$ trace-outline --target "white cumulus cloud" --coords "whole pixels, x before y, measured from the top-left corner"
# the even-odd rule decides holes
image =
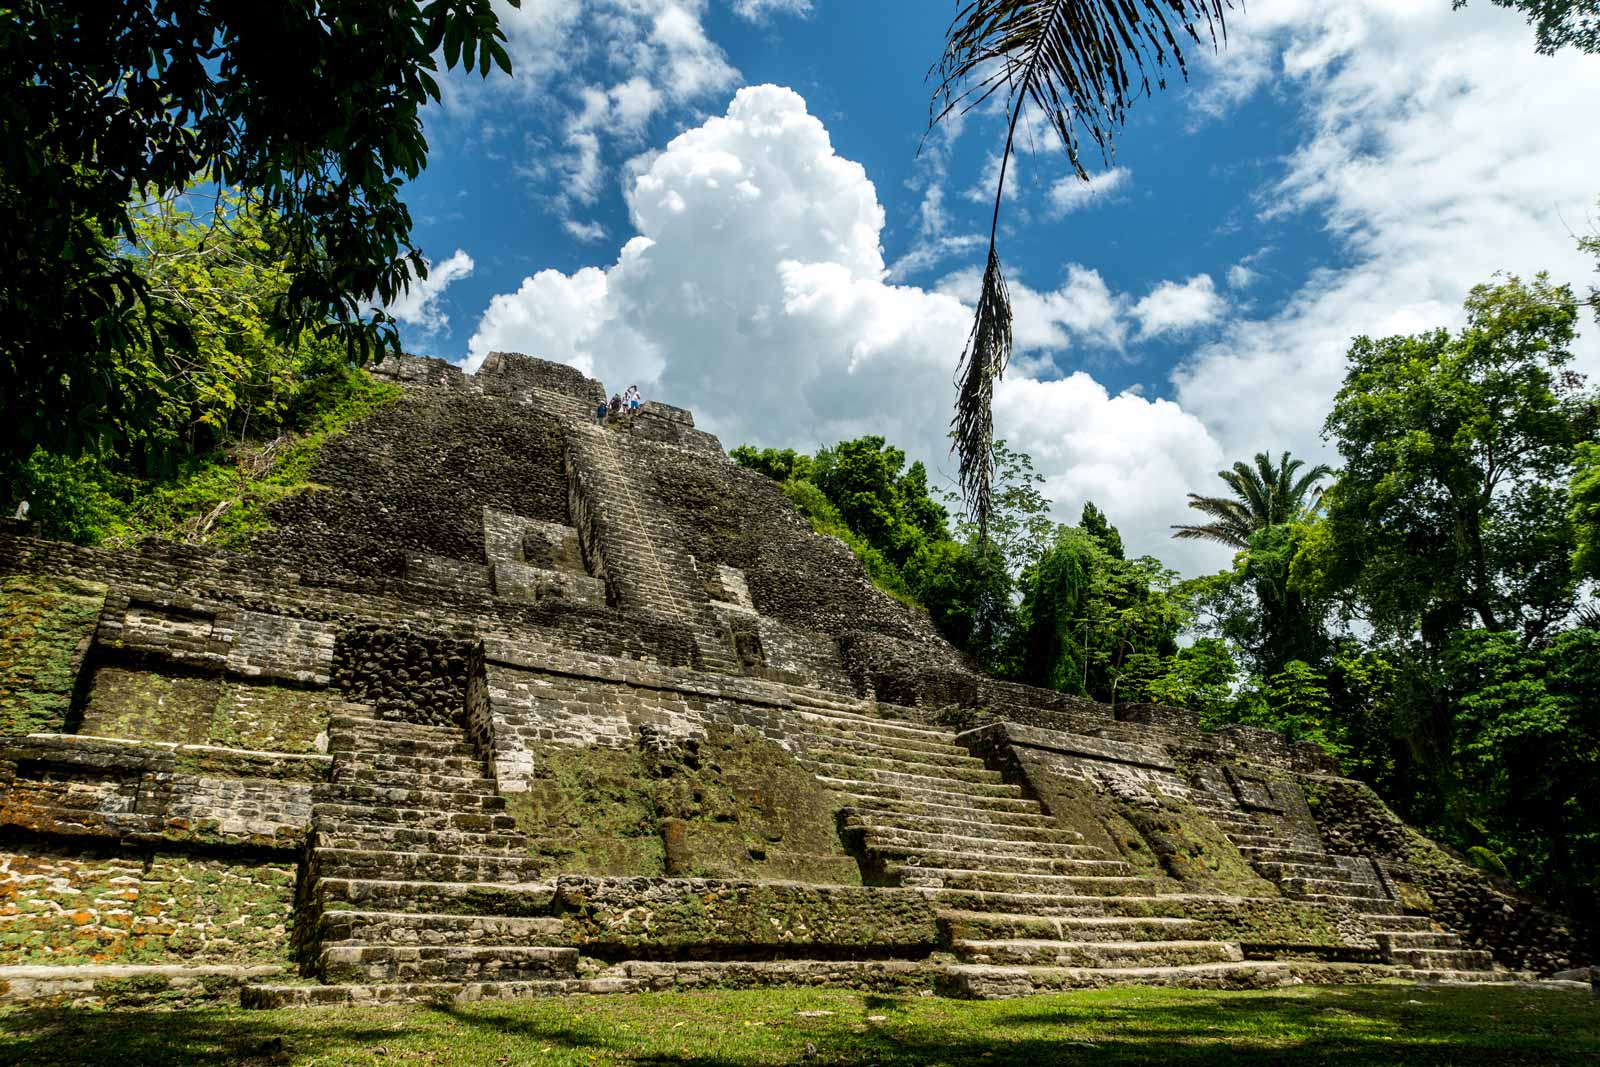
[[[492,300],[468,346],[473,367],[491,350],[516,350],[571,363],[611,383],[638,382],[649,395],[693,407],[700,422],[726,442],[809,448],[866,433],[881,433],[928,463],[936,481],[952,470],[945,433],[954,396],[951,378],[970,325],[970,275],[956,274],[933,290],[889,282],[880,244],[886,218],[863,167],[836,154],[823,125],[792,90],[763,85],[739,91],[726,113],[682,134],[639,166],[628,197],[636,235],[609,268],[540,272]],[[1086,496],[1128,520],[1126,534],[1138,550],[1165,549],[1165,523],[1180,521],[1184,486],[1194,484],[1197,469],[1215,470],[1217,450],[1200,424],[1172,402],[1109,393],[1083,373],[1052,381],[1048,361],[1021,358],[996,392],[997,432],[1032,452],[1056,491],[1061,518],[1075,520]],[[1074,264],[1054,290],[1013,284],[1019,354],[1120,344],[1127,326],[1126,299],[1113,293],[1095,270]]]
[[[1600,138],[1580,134],[1578,122],[1600,96],[1600,59],[1578,55],[1538,56],[1521,15],[1481,3],[1456,12],[1446,4],[1359,0],[1333,5],[1300,0],[1262,0],[1230,24],[1229,46],[1216,65],[1229,78],[1237,57],[1246,82],[1259,89],[1264,70],[1302,107],[1308,136],[1287,160],[1284,175],[1265,191],[1268,212],[1307,212],[1319,219],[1341,248],[1348,265],[1319,269],[1273,315],[1230,322],[1211,343],[1204,344],[1174,375],[1175,397],[1209,426],[1233,458],[1284,447],[1308,457],[1327,455],[1319,430],[1344,374],[1344,354],[1355,335],[1380,336],[1460,324],[1462,301],[1470,287],[1506,270],[1527,276],[1546,268],[1559,280],[1585,283],[1594,264],[1575,249],[1572,233],[1592,214],[1600,172]],[[1600,368],[1593,328],[1586,324],[1579,351],[1584,370]],[[1248,94],[1213,100],[1221,111]]]
[[[811,0],[733,0],[732,6],[735,13],[748,20],[758,22],[779,14],[802,16],[810,14],[812,10]]]
[[[1146,338],[1182,332],[1215,322],[1224,312],[1226,303],[1209,274],[1199,274],[1184,282],[1162,281],[1132,307],[1132,315],[1139,321],[1139,336]]]
[[[1054,183],[1049,190],[1048,196],[1051,215],[1057,217],[1088,207],[1107,198],[1126,184],[1132,174],[1126,167],[1118,166],[1091,176],[1086,181],[1073,174],[1065,177]]]
[[[449,318],[440,305],[445,290],[455,281],[470,275],[474,269],[474,261],[465,251],[457,249],[449,258],[437,263],[430,263],[426,278],[420,280],[413,277],[404,292],[383,309],[396,319],[426,334],[434,334],[448,326]]]

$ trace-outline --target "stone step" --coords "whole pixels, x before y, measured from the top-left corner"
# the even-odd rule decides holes
[[[319,914],[318,935],[324,948],[343,942],[412,946],[465,946],[498,945],[533,947],[571,944],[564,936],[562,920],[551,916],[512,917],[496,915],[466,915],[435,913],[332,910]]]
[[[1107,895],[1098,893],[1003,891],[953,887],[928,890],[938,910],[1076,919],[1088,917],[1163,918],[1189,918],[1197,903],[1208,909],[1214,909],[1218,898],[1207,895],[1152,893],[1147,890]]]
[[[466,743],[466,735],[462,729],[452,726],[446,727],[407,723],[401,721],[360,717],[343,714],[336,714],[330,718],[328,730],[330,739],[330,746],[342,737],[380,738],[391,741],[409,740],[427,742]]]
[[[879,757],[934,766],[961,766],[984,767],[983,761],[973,756],[965,749],[955,745],[942,746],[929,743],[896,742],[878,738],[837,734],[805,734],[805,745],[809,751],[822,754],[840,752]]]
[[[480,833],[509,832],[517,830],[517,823],[513,816],[504,813],[475,811],[456,812],[431,809],[327,803],[316,803],[313,808],[313,823],[363,823],[371,825],[397,825],[416,830],[455,830]]]
[[[1396,901],[1374,897],[1352,896],[1333,893],[1308,893],[1301,898],[1310,901],[1316,901],[1351,910],[1363,916],[1401,916],[1405,914],[1403,905]]]
[[[441,853],[413,851],[318,848],[311,853],[311,868],[314,876],[325,878],[418,881],[497,883],[532,882],[539,872],[539,861],[527,856],[468,853]]]
[[[1366,915],[1366,924],[1375,936],[1380,933],[1395,932],[1404,932],[1427,933],[1435,932],[1437,928],[1430,916],[1396,914],[1392,915]]]
[[[333,755],[361,755],[381,753],[419,757],[464,758],[478,758],[478,753],[474,746],[464,740],[458,730],[441,731],[449,736],[435,738],[392,736],[363,731],[334,732],[329,736],[329,752]]]
[[[833,764],[827,761],[803,758],[799,761],[819,777],[828,780],[843,780],[913,789],[934,789],[965,797],[1023,799],[1022,787],[1002,782],[998,773],[985,770],[982,778],[970,779],[931,774],[920,774],[887,770],[865,766]]]
[[[1449,985],[1460,984],[1513,984],[1524,980],[1520,975],[1499,970],[1449,970],[1397,967],[1393,971],[1393,977],[1425,983]]]
[[[495,779],[483,776],[480,768],[478,774],[462,775],[416,771],[365,770],[346,767],[333,779],[337,785],[349,783],[388,788],[405,788],[446,792],[492,794],[497,792],[498,785]]]
[[[1397,950],[1418,949],[1456,949],[1461,947],[1461,940],[1458,934],[1439,931],[1374,931],[1373,936],[1382,950],[1387,954]]]
[[[1423,970],[1446,971],[1470,971],[1489,970],[1494,967],[1492,953],[1482,950],[1459,948],[1408,948],[1395,948],[1388,954],[1394,965]]]
[[[847,751],[830,751],[818,748],[810,751],[802,757],[802,762],[838,769],[862,769],[902,773],[928,779],[956,780],[979,783],[998,783],[1003,780],[997,772],[987,769],[980,761],[959,765],[941,765],[928,762],[884,757]]]
[[[380,879],[356,879],[324,876],[315,885],[316,900],[324,911],[348,909],[375,912],[404,912],[515,917],[541,916],[548,911],[554,896],[554,886],[548,883],[534,882],[481,884]]]
[[[897,886],[942,889],[963,889],[987,892],[1038,893],[1084,896],[1115,896],[1155,892],[1156,880],[1129,876],[1086,876],[1042,874],[1021,874],[969,869],[952,869],[892,864],[884,868],[890,883]]]
[[[502,982],[456,982],[297,984],[276,984],[262,983],[247,985],[240,989],[240,1007],[247,1010],[271,1010],[295,1008],[371,1006],[375,1005],[467,1003],[490,1000],[505,1000],[603,993],[637,992],[644,986],[624,979],[553,979],[541,981]]]
[[[1308,880],[1345,881],[1347,877],[1341,868],[1331,862],[1313,864],[1296,862],[1264,861],[1253,861],[1253,866],[1266,877],[1279,881],[1291,879]]]
[[[483,778],[485,769],[485,763],[475,755],[436,756],[431,754],[417,755],[383,752],[340,752],[333,755],[333,774],[336,778],[361,777],[373,773],[385,772]]]
[[[880,750],[912,756],[946,756],[973,759],[969,751],[952,740],[943,740],[864,733],[847,724],[836,728],[813,720],[797,719],[795,732],[805,737],[809,743],[838,745],[853,749]]]
[[[1244,956],[1239,944],[1213,941],[1096,941],[1018,940],[959,941],[952,947],[962,962],[1012,966],[1045,967],[1167,967],[1243,961]]]
[[[1059,826],[1053,817],[1041,813],[980,811],[912,801],[893,801],[880,799],[841,809],[845,815],[859,817],[865,825],[872,827],[892,827],[905,830],[936,830],[967,836],[999,834],[1008,839],[1068,843],[1082,843],[1082,833]]]
[[[1289,963],[1248,961],[1168,967],[1094,968],[1037,968],[960,964],[945,969],[944,993],[980,999],[998,999],[1069,990],[1124,985],[1146,985],[1194,988],[1237,989],[1264,989],[1299,983],[1293,967]]]
[[[829,691],[791,687],[788,694],[793,704],[799,706],[877,717],[875,702],[864,698],[833,693]]]
[[[348,945],[325,946],[318,955],[317,972],[327,982],[376,981],[508,981],[575,977],[578,950],[568,947],[490,945],[432,946]]]
[[[1040,855],[1033,856],[974,850],[950,851],[887,843],[878,846],[869,835],[868,846],[881,860],[904,867],[969,870],[998,873],[1034,874],[1081,876],[1122,876],[1130,873],[1131,868],[1125,861],[1100,858],[1086,859]]]
[[[315,788],[314,800],[337,804],[364,804],[383,807],[428,809],[441,812],[477,810],[487,812],[504,811],[506,799],[494,792],[459,792],[417,787],[407,788],[349,781],[333,783]]]
[[[1105,859],[1107,854],[1099,847],[1076,841],[1067,842],[1018,839],[1008,836],[987,837],[909,829],[904,827],[857,823],[863,831],[865,846],[881,852],[896,847],[902,847],[959,852],[981,852],[988,855],[1090,859]],[[1062,831],[1063,837],[1072,832]],[[996,834],[1003,832],[997,827]]]
[[[811,729],[819,728],[846,733],[931,742],[953,746],[953,734],[946,730],[868,716],[798,706],[791,709],[792,713]]]
[[[1244,849],[1248,847],[1284,850],[1295,850],[1325,852],[1320,842],[1309,834],[1293,835],[1274,833],[1239,833],[1224,831],[1236,848]]]
[[[356,823],[340,821],[319,821],[313,826],[312,847],[351,850],[391,849],[404,851],[446,853],[478,852],[483,853],[526,853],[527,836],[519,832],[475,832],[451,830],[432,830],[388,823]]]
[[[842,793],[857,802],[854,806],[877,806],[875,802],[881,800],[909,800],[962,811],[1005,812],[1040,815],[1040,809],[1035,801],[1016,796],[974,794],[958,790],[908,786],[856,778],[840,778],[818,775],[817,780],[831,790]]]
[[[962,940],[983,941],[1013,940],[1116,941],[1143,941],[1180,940],[1199,925],[1195,920],[1177,917],[1081,916],[1058,916],[941,910],[937,917],[942,942],[949,943]]]
[[[1254,864],[1267,863],[1297,863],[1318,866],[1332,866],[1333,862],[1330,856],[1324,852],[1304,849],[1272,848],[1244,845],[1238,846],[1238,851]]]
[[[1286,894],[1302,898],[1332,896],[1377,900],[1388,900],[1382,886],[1371,883],[1331,878],[1289,877],[1281,880],[1280,885]]]

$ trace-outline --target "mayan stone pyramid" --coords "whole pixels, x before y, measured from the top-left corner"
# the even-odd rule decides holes
[[[116,553],[43,540],[22,522],[0,524],[0,997],[14,1001],[109,1004],[231,998],[266,1006],[806,983],[990,997],[1128,982],[1236,988],[1403,977],[1499,981],[1568,964],[1564,926],[1422,837],[1317,750],[1248,727],[1203,732],[1192,713],[1154,705],[1106,706],[972,672],[922,615],[877,591],[843,543],[815,534],[771,481],[737,468],[687,411],[650,402],[635,416],[595,422],[604,387],[566,366],[497,353],[474,376],[439,361],[402,356],[374,369],[403,394],[320,451],[310,490],[280,500],[246,552],[156,544]]]

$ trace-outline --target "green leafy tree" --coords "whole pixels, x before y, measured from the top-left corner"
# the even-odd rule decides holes
[[[766,449],[758,450],[748,445],[740,445],[729,451],[730,458],[739,466],[752,470],[778,482],[793,480],[811,480],[813,461],[810,456],[790,449]]]
[[[1163,70],[1169,63],[1188,76],[1179,35],[1199,44],[1202,28],[1215,46],[1217,31],[1223,29],[1226,0],[1146,0],[1142,3],[1087,4],[1060,0],[971,0],[961,5],[948,29],[943,55],[930,73],[937,78],[930,125],[979,107],[1000,93],[1009,117],[998,171],[987,258],[973,325],[961,358],[954,435],[961,489],[982,541],[992,512],[996,457],[993,448],[992,396],[995,381],[1003,374],[1012,350],[1012,310],[998,250],[1000,212],[1017,132],[1025,112],[1040,117],[1059,140],[1080,179],[1090,178],[1080,157],[1080,128],[1109,160],[1113,135],[1122,127],[1130,103],[1151,90],[1147,69]]]
[[[285,452],[280,435],[324,432],[332,412],[354,413],[382,390],[348,365],[343,345],[305,333],[288,345],[268,333],[264,309],[283,297],[291,283],[278,243],[276,217],[226,189],[207,194],[157,198],[140,206],[132,221],[138,275],[193,339],[189,349],[158,353],[148,337],[116,354],[105,369],[123,391],[142,390],[151,397],[143,419],[113,421],[105,448],[74,457],[37,448],[22,466],[12,493],[30,503],[30,512],[49,536],[89,544],[109,537],[205,535],[236,504]],[[192,511],[205,513],[199,525],[180,534]]]
[[[1120,560],[1125,559],[1125,549],[1119,532],[1093,502],[1089,501],[1083,506],[1079,524],[1111,557]]]
[[[1457,844],[1490,848],[1519,880],[1581,916],[1594,916],[1600,891],[1600,796],[1593,786],[1600,777],[1600,630],[1574,629],[1555,636],[1547,645],[1528,647],[1511,634],[1480,629],[1460,633],[1452,639],[1445,658],[1446,675],[1459,709],[1457,720],[1457,769],[1466,816]]]
[[[903,566],[925,542],[950,536],[946,530],[947,514],[942,505],[929,496],[925,470],[919,461],[906,470],[905,453],[877,436],[868,436],[819,450],[812,465],[811,478],[838,509],[848,525],[898,566]]]
[[[1378,339],[1358,338],[1350,347],[1348,372],[1325,425],[1346,463],[1329,495],[1325,526],[1295,564],[1304,583],[1351,592],[1379,633],[1403,639],[1417,632],[1431,650],[1468,625],[1519,631],[1529,641],[1545,634],[1572,611],[1575,584],[1570,562],[1575,543],[1564,490],[1572,474],[1577,446],[1594,435],[1595,398],[1567,368],[1577,309],[1570,289],[1540,275],[1529,285],[1515,277],[1471,290],[1464,329]]]
[[[21,0],[0,8],[0,260],[7,265],[0,289],[0,377],[0,468],[15,467],[38,447],[70,455],[152,415],[169,394],[161,387],[196,357],[184,317],[138,268],[137,198],[147,189],[166,196],[204,179],[245,190],[252,203],[280,220],[273,239],[286,266],[288,289],[266,310],[269,331],[288,343],[307,330],[338,337],[355,359],[399,348],[392,321],[367,309],[369,296],[388,304],[427,268],[409,239],[411,219],[398,190],[423,170],[427,155],[419,109],[439,97],[437,52],[448,67],[511,69],[491,0],[334,4],[289,0],[268,4],[165,0],[111,0],[95,4]],[[156,375],[118,375],[120,358],[135,347],[147,352]]]
[[[1212,518],[1204,524],[1174,526],[1176,539],[1210,540],[1241,550],[1226,581],[1234,587],[1227,591],[1214,581],[1204,595],[1217,617],[1217,631],[1239,644],[1255,673],[1267,679],[1283,671],[1290,662],[1322,663],[1327,647],[1328,598],[1315,596],[1291,583],[1291,565],[1324,496],[1318,483],[1333,473],[1327,465],[1310,466],[1284,452],[1276,459],[1264,451],[1254,456],[1254,465],[1238,462],[1217,476],[1231,489],[1231,496],[1213,498],[1189,493],[1189,506]],[[1249,589],[1251,597],[1232,595]]]
[[[991,541],[996,545],[1010,574],[1018,575],[1038,561],[1054,541],[1059,526],[1050,516],[1051,504],[1038,487],[1045,481],[1036,471],[1029,455],[1010,448],[1004,439],[995,440],[993,451],[995,463],[993,502],[987,530],[982,532],[969,516],[963,516],[957,523],[957,537],[964,542]]]
[[[1600,582],[1600,444],[1585,442],[1579,446],[1574,455],[1574,471],[1569,488],[1569,518],[1574,532],[1573,571],[1577,578]]]
[[[1150,556],[1127,561],[1111,554],[1099,538],[1081,527],[1063,527],[1049,551],[1022,576],[1023,597],[1018,620],[1019,670],[1024,681],[1113,703],[1149,699],[1167,683],[1168,661],[1178,653],[1177,637],[1189,621],[1189,610],[1177,590],[1177,574]]]
[[[1490,0],[1498,6],[1522,11],[1536,31],[1536,49],[1540,54],[1551,55],[1566,46],[1588,53],[1600,52],[1600,0]],[[1467,5],[1468,0],[1453,0],[1453,9],[1459,9]]]

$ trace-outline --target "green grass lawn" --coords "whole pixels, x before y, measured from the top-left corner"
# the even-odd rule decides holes
[[[999,1002],[969,1002],[926,997],[892,998],[830,990],[782,990],[555,999],[459,1006],[276,1011],[10,1011],[0,1016],[0,1064],[96,1067],[190,1065],[416,1065],[422,1067],[469,1065],[649,1065],[653,1067],[724,1067],[783,1064],[869,1064],[904,1067],[945,1064],[1021,1065],[1111,1065],[1488,1064],[1492,1065],[1587,1063],[1600,1053],[1600,1004],[1586,993],[1508,988],[1428,988],[1396,985],[1229,993],[1131,988]]]

